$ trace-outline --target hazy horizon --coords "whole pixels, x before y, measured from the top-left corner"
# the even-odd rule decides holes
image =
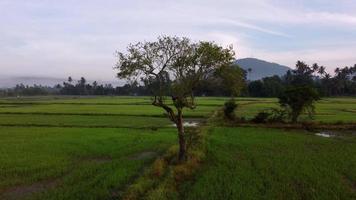
[[[88,83],[91,83],[95,81],[100,84],[110,84],[114,86],[121,86],[128,82],[125,80],[121,80],[116,77],[110,80],[95,79],[87,79],[87,77],[81,75],[77,76],[75,76],[69,75],[65,77],[46,76],[30,75],[12,75],[0,74],[0,88],[9,88],[14,87],[19,84],[30,85],[28,86],[35,85],[50,86],[52,87],[58,84],[63,84],[63,82],[67,82],[69,76],[71,77],[74,83],[78,81],[83,77],[87,80]],[[249,58],[242,58],[241,60],[247,59],[251,59]],[[246,66],[240,66],[245,69],[246,69]],[[266,70],[266,76],[268,76],[268,72]],[[278,66],[278,63],[270,63],[273,64],[277,64]],[[258,58],[252,58],[253,60]],[[284,67],[288,67],[286,66],[281,66]],[[272,75],[276,75],[278,74],[274,74]]]
[[[297,60],[303,60],[310,64],[316,62],[327,67],[327,71],[331,72],[334,68],[354,65],[356,61],[356,7],[356,2],[348,0],[333,1],[329,0],[292,0],[288,1],[276,0],[256,0],[244,1],[240,0],[206,1],[201,0],[191,1],[165,1],[161,0],[147,1],[142,0],[124,1],[117,1],[111,0],[103,1],[93,0],[82,2],[66,0],[56,2],[47,0],[26,1],[22,0],[0,0],[0,11],[3,15],[0,19],[0,67],[2,76],[26,76],[64,78],[71,76],[78,78],[83,76],[90,80],[116,81],[114,68],[115,58],[114,54],[116,50],[123,51],[129,43],[133,43],[145,40],[153,40],[160,35],[169,35],[186,36],[195,41],[200,40],[210,40],[225,46],[233,44],[238,58],[252,57],[292,67]]]

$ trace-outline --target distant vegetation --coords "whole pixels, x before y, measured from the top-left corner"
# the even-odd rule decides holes
[[[79,95],[83,96],[90,95],[147,95],[149,91],[145,91],[143,87],[136,84],[126,84],[122,86],[114,87],[110,84],[100,84],[96,81],[90,83],[82,76],[79,81],[75,82],[72,77],[68,77],[68,80],[60,84],[55,85],[54,87],[38,85],[28,86],[30,85],[18,84],[14,88],[6,89],[0,89],[0,96],[26,96],[49,95]]]
[[[335,71],[335,75],[333,76],[325,72],[325,67],[315,64],[310,66],[303,62],[298,61],[294,70],[289,70],[283,77],[276,76],[263,78],[262,80],[258,80],[249,82],[246,94],[253,97],[277,97],[281,95],[287,87],[292,86],[303,86],[307,85],[316,89],[321,96],[356,96],[356,64],[352,67],[337,68]]]
[[[356,64],[352,67],[336,68],[334,76],[325,72],[325,67],[316,65],[309,66],[302,62],[298,62],[295,69],[287,71],[283,76],[276,75],[253,81],[246,81],[245,86],[241,93],[241,96],[260,97],[279,97],[289,85],[304,83],[311,86],[317,90],[320,96],[324,97],[331,96],[356,96]],[[114,87],[110,84],[99,84],[95,81],[90,84],[83,76],[79,81],[75,82],[70,76],[67,81],[54,87],[38,85],[31,86],[20,84],[13,88],[9,89],[0,89],[0,96],[24,96],[47,95],[124,95],[145,96],[151,93],[147,85],[134,81],[121,86]],[[197,87],[195,91],[195,96],[231,96],[231,91],[227,88],[220,85],[213,81],[202,81]],[[257,73],[252,70],[244,70],[245,80],[252,74]]]

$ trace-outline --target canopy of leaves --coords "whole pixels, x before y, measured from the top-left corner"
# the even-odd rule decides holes
[[[312,117],[314,113],[314,105],[315,101],[319,100],[319,96],[317,91],[313,88],[309,86],[298,86],[294,87],[291,87],[287,89],[286,90],[279,98],[279,102],[281,106],[285,108],[289,111],[292,122],[296,122],[298,118],[302,113],[306,111],[308,113],[309,117]]]
[[[288,84],[296,86],[296,85],[300,86],[313,85],[313,81],[315,77],[319,74],[323,75],[325,72],[325,67],[317,65],[316,63],[311,66],[310,66],[305,63],[301,61],[297,61],[295,69],[287,72],[285,76],[286,81]]]
[[[125,78],[131,81],[138,80],[143,83],[149,88],[154,97],[153,102],[154,105],[162,106],[167,96],[171,96],[176,108],[181,108],[186,107],[195,108],[194,99],[194,91],[201,81],[210,79],[211,77],[221,74],[225,79],[228,77],[224,70],[229,70],[229,78],[231,83],[240,80],[241,77],[232,77],[231,71],[237,76],[241,73],[233,70],[231,66],[234,60],[234,54],[232,47],[224,48],[212,42],[199,42],[193,43],[187,38],[161,36],[154,42],[141,42],[129,45],[126,53],[117,52],[118,60],[116,67],[119,71],[118,78]],[[238,86],[234,93],[238,93],[239,84],[233,84]]]

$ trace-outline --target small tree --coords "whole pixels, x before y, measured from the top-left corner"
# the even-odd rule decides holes
[[[230,120],[235,120],[236,117],[235,112],[235,111],[238,106],[236,103],[235,99],[233,98],[230,99],[224,103],[224,107],[223,112],[224,110],[224,116]]]
[[[218,75],[218,82],[221,88],[226,88],[229,92],[231,96],[231,98],[225,102],[224,107],[224,114],[228,119],[233,120],[235,119],[235,111],[238,106],[234,97],[238,96],[245,85],[245,78],[243,70],[237,65],[233,65],[235,66],[226,66],[222,67],[217,71]]]
[[[279,97],[279,102],[281,106],[285,108],[288,112],[292,122],[294,123],[297,122],[298,118],[303,112],[307,111],[310,118],[312,118],[314,113],[314,104],[318,99],[319,101],[319,96],[316,90],[313,88],[309,86],[295,86],[287,89],[284,93],[284,94]]]
[[[130,81],[139,79],[151,90],[152,96],[152,105],[162,108],[167,114],[170,120],[175,123],[178,131],[179,145],[179,161],[184,160],[186,152],[186,144],[183,123],[183,108],[195,109],[196,105],[194,99],[194,90],[201,81],[207,80],[216,74],[217,70],[230,66],[234,60],[234,55],[232,47],[227,48],[223,48],[212,42],[204,42],[192,43],[188,38],[184,38],[163,36],[158,38],[156,42],[141,42],[129,45],[127,49],[127,53],[117,52],[118,61],[115,68],[119,71],[118,78],[125,78]]]

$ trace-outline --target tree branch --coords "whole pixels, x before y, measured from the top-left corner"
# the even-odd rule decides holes
[[[156,95],[155,98],[153,102],[152,101],[152,105],[163,108],[166,112],[168,114],[169,118],[172,122],[177,123],[178,121],[178,120],[172,108],[171,108],[167,105],[163,103],[161,98],[160,96],[158,100]]]

